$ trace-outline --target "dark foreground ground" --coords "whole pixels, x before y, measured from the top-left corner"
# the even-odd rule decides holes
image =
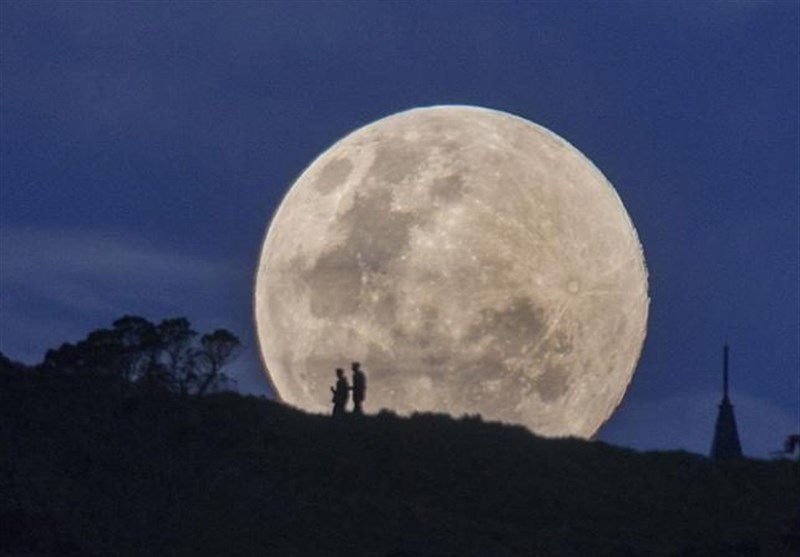
[[[797,463],[744,460],[717,465],[697,455],[678,452],[638,453],[593,442],[539,439],[521,428],[429,415],[402,419],[387,413],[337,422],[329,418],[303,414],[270,401],[231,394],[196,397],[121,395],[97,379],[0,372],[0,555],[79,556],[398,556],[617,556],[796,555],[799,531],[800,467]]]

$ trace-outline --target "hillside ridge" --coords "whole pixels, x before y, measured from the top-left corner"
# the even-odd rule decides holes
[[[800,465],[744,459],[721,464],[686,452],[639,453],[599,442],[539,438],[522,427],[483,422],[478,416],[450,417],[431,413],[400,417],[389,412],[339,419],[305,413],[270,400],[228,393],[200,397],[120,395],[98,378],[4,370],[0,377],[0,418],[4,458],[0,460],[3,522],[16,533],[0,545],[1,555],[297,555],[458,556],[685,555],[792,555],[797,541],[797,502],[800,498]]]

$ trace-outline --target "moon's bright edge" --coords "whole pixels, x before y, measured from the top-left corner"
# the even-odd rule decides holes
[[[498,111],[466,106],[440,106],[400,112],[354,131],[319,156],[294,183],[274,216],[264,243],[255,284],[255,316],[260,348],[272,383],[281,400],[310,411],[329,411],[334,369],[360,360],[368,373],[367,412],[385,408],[403,414],[426,411],[481,415],[487,419],[522,424],[540,435],[591,437],[619,404],[635,369],[645,337],[648,312],[647,275],[642,249],[633,225],[613,187],[588,159],[559,136],[532,122]]]

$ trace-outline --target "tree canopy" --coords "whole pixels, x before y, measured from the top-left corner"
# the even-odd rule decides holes
[[[42,372],[79,375],[91,375],[118,383],[124,390],[132,386],[148,392],[166,391],[185,395],[194,394],[201,395],[231,387],[234,381],[222,371],[224,367],[233,361],[240,352],[241,344],[236,335],[223,328],[201,335],[193,329],[188,319],[183,317],[166,319],[156,324],[141,316],[125,315],[112,323],[111,327],[93,331],[75,344],[67,343],[46,352],[43,362],[35,367]]]

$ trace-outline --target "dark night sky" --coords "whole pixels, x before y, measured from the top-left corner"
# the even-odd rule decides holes
[[[46,349],[77,339],[127,313],[151,319],[187,315],[200,331],[227,326],[248,345],[234,370],[242,391],[269,393],[259,362],[251,316],[252,283],[260,247],[270,217],[293,180],[319,153],[345,134],[376,119],[407,108],[437,104],[474,104],[511,112],[550,128],[584,152],[613,183],[637,227],[650,271],[651,317],[643,356],[625,400],[599,438],[636,449],[666,448],[708,452],[719,397],[722,344],[731,343],[732,394],[745,453],[763,458],[800,424],[800,10],[798,2],[469,2],[117,3],[4,1],[0,6],[2,102],[0,185],[0,349],[13,359],[38,363]]]

